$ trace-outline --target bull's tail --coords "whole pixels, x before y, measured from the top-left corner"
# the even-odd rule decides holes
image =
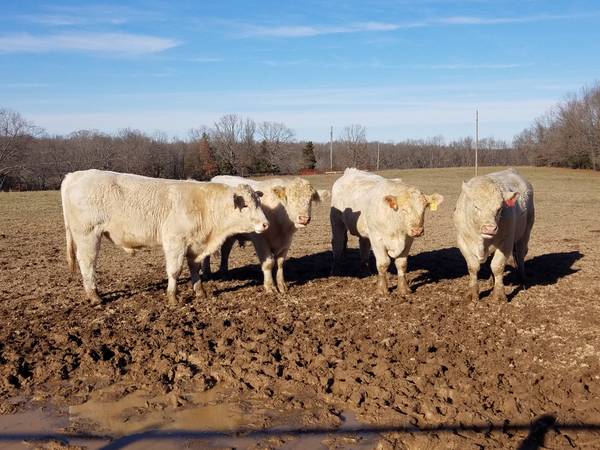
[[[75,266],[76,256],[75,251],[76,251],[71,232],[67,225],[66,232],[66,239],[67,261],[70,272],[75,272]]]
[[[61,185],[61,197],[63,213],[65,229],[66,237],[66,257],[68,265],[71,272],[75,272],[76,253],[76,249],[72,234],[69,226],[69,222],[67,216],[67,211],[66,187],[65,185],[70,174],[67,174]]]

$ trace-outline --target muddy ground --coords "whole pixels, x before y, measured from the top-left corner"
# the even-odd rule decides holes
[[[166,306],[164,261],[160,251],[143,251],[132,257],[104,241],[97,276],[105,305],[93,309],[85,299],[79,276],[67,272],[59,194],[54,192],[0,194],[0,413],[6,415],[46,407],[69,420],[55,431],[81,436],[89,433],[106,437],[86,444],[92,447],[104,446],[112,438],[151,429],[191,431],[161,440],[143,434],[115,444],[136,448],[175,446],[227,446],[269,448],[552,448],[600,448],[600,174],[582,171],[522,168],[535,187],[537,216],[526,266],[532,284],[526,291],[519,288],[512,270],[507,270],[508,304],[488,300],[490,282],[483,280],[481,300],[467,303],[462,296],[467,281],[466,266],[455,244],[451,215],[463,180],[471,175],[467,168],[385,172],[447,198],[437,212],[427,212],[425,236],[416,241],[409,259],[409,280],[414,293],[406,300],[393,296],[384,300],[375,296],[375,277],[359,274],[357,242],[351,238],[342,277],[328,277],[330,260],[328,205],[317,206],[311,224],[297,233],[285,271],[291,287],[287,295],[271,296],[262,292],[260,274],[251,246],[232,251],[230,278],[209,281],[213,296],[208,302],[195,300],[185,271],[180,282],[181,307]],[[207,431],[269,430],[261,434],[242,434],[221,442]],[[309,177],[317,188],[330,188],[337,175]],[[11,431],[0,419],[0,440]],[[306,434],[317,427],[330,432]],[[333,431],[351,425],[352,432]]]

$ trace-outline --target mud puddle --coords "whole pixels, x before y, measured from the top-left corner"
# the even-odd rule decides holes
[[[108,444],[110,440],[89,433],[82,433],[74,434],[67,431],[70,425],[69,417],[51,409],[41,408],[13,414],[0,415],[0,448],[4,450],[16,450],[38,448],[49,449],[70,448],[84,448],[92,450],[99,449]]]
[[[327,427],[317,425],[321,420],[311,424],[314,418],[322,418],[322,411],[290,410],[262,410],[250,399],[246,401],[227,402],[228,392],[216,388],[205,392],[195,393],[184,396],[169,394],[154,395],[147,390],[137,390],[118,398],[111,398],[115,393],[111,388],[96,393],[85,403],[69,407],[66,415],[59,411],[39,409],[15,414],[0,416],[0,448],[13,449],[38,448],[136,449],[217,448],[277,448],[287,450],[340,448],[363,449],[374,448],[380,440],[379,434],[355,432],[364,425],[353,412],[343,412],[328,416],[333,419]]]

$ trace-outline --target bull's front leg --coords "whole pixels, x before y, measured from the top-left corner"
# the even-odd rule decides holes
[[[94,306],[100,305],[102,301],[98,293],[95,280],[96,264],[101,239],[100,235],[93,231],[89,233],[78,235],[75,241],[76,247],[76,256],[82,276],[84,288],[91,305]]]
[[[285,250],[280,251],[276,258],[277,267],[276,278],[277,287],[280,293],[285,293],[288,289],[287,284],[284,277],[284,268],[283,270],[285,260],[289,249],[283,249]]]
[[[272,254],[270,254],[265,256],[264,260],[261,263],[261,268],[263,272],[264,279],[264,283],[263,283],[265,291],[270,294],[275,293],[275,289],[273,279],[272,272],[274,265],[274,258]]]
[[[375,256],[377,269],[378,273],[377,278],[377,292],[379,295],[387,297],[389,294],[388,287],[387,274],[390,262],[389,257],[384,247],[378,244],[373,244],[373,251]]]
[[[407,267],[407,256],[400,256],[395,260],[395,264],[397,271],[398,276],[397,287],[397,294],[401,296],[410,295],[411,291],[408,286],[406,275]]]
[[[497,249],[495,252],[491,262],[491,269],[493,276],[494,285],[491,298],[494,300],[507,301],[507,297],[504,288],[503,278],[506,262],[508,258],[507,253],[506,255],[502,249]]]
[[[480,267],[480,262],[478,257],[470,252],[468,247],[459,237],[458,244],[459,248],[467,264],[469,276],[468,288],[465,294],[465,300],[470,301],[475,301],[479,300],[479,295],[478,274]]]
[[[187,254],[184,242],[175,242],[168,241],[162,245],[165,254],[167,275],[168,279],[168,284],[166,293],[168,302],[171,306],[175,306],[177,303],[177,280],[181,272],[183,263],[184,255]]]
[[[265,239],[260,234],[253,239],[254,245],[260,262],[263,273],[263,285],[266,292],[270,294],[275,293],[272,270],[273,270],[275,258]]]
[[[404,244],[404,248],[400,255],[395,259],[395,265],[397,270],[398,280],[397,291],[398,295],[403,296],[409,295],[411,291],[408,285],[406,274],[407,270],[407,264],[408,256],[413,240],[412,238],[407,238]]]

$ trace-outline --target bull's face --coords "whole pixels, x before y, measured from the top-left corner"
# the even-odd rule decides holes
[[[470,187],[464,182],[462,188],[463,193],[466,197],[466,213],[471,224],[483,239],[491,239],[495,237],[498,232],[500,220],[503,208],[513,206],[519,194],[516,192],[504,192],[494,183],[491,182],[474,187]]]
[[[253,191],[248,185],[244,184],[235,188],[233,198],[234,209],[235,213],[239,215],[240,224],[243,224],[241,232],[251,232],[262,233],[268,228],[269,224],[260,206],[259,194]]]
[[[428,207],[433,211],[437,210],[438,205],[443,202],[443,196],[437,193],[430,195],[423,194],[417,189],[413,188],[409,188],[397,195],[388,195],[383,198],[389,208],[398,213],[404,229],[409,236],[415,238],[424,235],[424,215],[425,211]]]
[[[310,223],[312,210],[312,201],[320,201],[319,193],[314,189],[308,181],[297,177],[293,182],[284,187],[282,186],[274,186],[273,191],[277,197],[285,207],[287,213],[289,218],[294,224],[296,228],[302,228]]]

